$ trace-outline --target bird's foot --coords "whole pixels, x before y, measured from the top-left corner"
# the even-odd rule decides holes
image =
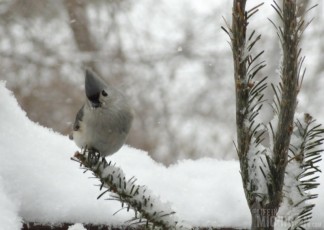
[[[97,151],[93,149],[88,149],[88,162],[92,165],[96,165],[98,162],[100,158],[100,153]]]

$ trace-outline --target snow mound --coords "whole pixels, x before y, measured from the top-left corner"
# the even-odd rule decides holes
[[[90,173],[83,174],[76,162],[70,160],[70,158],[78,148],[68,137],[60,135],[29,120],[18,104],[11,92],[5,88],[5,83],[0,81],[0,158],[0,229],[21,229],[21,221],[34,221],[42,223],[74,223],[111,224],[115,225],[122,224],[127,220],[131,219],[133,212],[120,211],[117,215],[112,215],[121,208],[119,202],[99,200],[95,199],[100,194],[99,188],[93,185],[100,183],[94,179],[89,179]],[[146,152],[125,146],[120,151],[111,156],[107,157],[107,161],[112,161],[122,168],[128,178],[135,176],[138,184],[146,185],[156,195],[160,197],[161,201],[170,203],[179,218],[195,226],[218,226],[243,227],[247,228],[250,224],[250,215],[245,199],[240,175],[238,161],[223,161],[207,158],[196,160],[183,160],[174,165],[167,167],[152,160]],[[323,196],[320,194],[314,215],[314,222],[323,226],[324,214],[321,210],[324,206]],[[82,229],[82,225],[76,224],[69,229]],[[323,183],[318,190],[323,193]]]
[[[18,215],[17,210],[18,212],[18,205],[13,202],[8,196],[3,188],[2,179],[0,176],[0,228],[4,230],[21,229],[22,225],[21,223],[21,219]]]
[[[70,160],[71,157],[78,148],[67,136],[63,136],[39,125],[34,123],[27,118],[25,112],[21,110],[11,92],[6,89],[4,82],[0,82],[0,105],[1,109],[0,116],[0,176],[2,179],[2,187],[5,194],[1,192],[1,196],[6,195],[16,206],[16,215],[26,221],[34,221],[44,223],[55,223],[59,222],[78,223],[108,223],[117,224],[131,217],[129,213],[121,212],[120,214],[110,218],[114,212],[121,207],[117,202],[107,202],[95,199],[99,193],[98,187],[94,186],[98,181],[88,179],[89,174],[84,175],[80,169],[77,163]],[[0,206],[0,217],[8,207]],[[1,222],[0,229],[6,225]]]
[[[83,228],[85,227],[81,224],[77,223],[78,224],[74,224],[74,225],[69,227],[68,230],[86,230],[86,228]]]

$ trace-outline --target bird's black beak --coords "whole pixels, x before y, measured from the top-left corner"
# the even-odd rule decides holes
[[[99,78],[91,71],[88,69],[87,68],[85,75],[85,92],[88,99],[91,103],[92,107],[97,108],[101,106],[101,103],[99,99],[102,91],[106,86],[104,82]]]

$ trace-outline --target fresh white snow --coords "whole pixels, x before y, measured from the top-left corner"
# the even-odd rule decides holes
[[[11,200],[4,190],[2,182],[2,177],[0,177],[0,228],[4,230],[19,229],[20,229],[21,225],[21,217],[18,216],[18,208],[17,204],[15,204],[13,200]]]
[[[0,81],[0,204],[0,229],[20,229],[22,220],[51,223],[66,222],[70,223],[121,224],[132,217],[132,212],[121,211],[114,215],[112,214],[121,208],[119,202],[96,199],[100,193],[99,188],[93,185],[100,183],[95,179],[90,179],[91,173],[83,173],[78,164],[70,159],[78,148],[68,137],[61,135],[30,121],[20,107],[11,92],[5,88],[5,82]],[[208,158],[204,158],[197,160],[183,160],[173,165],[166,167],[152,160],[146,152],[126,146],[124,146],[118,153],[106,158],[122,168],[128,179],[134,176],[138,179],[136,183],[146,185],[155,195],[160,197],[161,201],[169,203],[179,218],[194,226],[220,226],[243,227],[248,228],[250,224],[250,215],[243,192],[238,161],[224,161]],[[312,222],[310,226],[324,227],[324,215],[322,211],[324,206],[323,182],[317,191],[321,193],[317,200]],[[69,229],[82,229],[82,224],[77,224]]]
[[[75,224],[69,227],[68,230],[86,230],[86,228],[84,228],[84,226],[82,224],[78,223],[76,224]]]

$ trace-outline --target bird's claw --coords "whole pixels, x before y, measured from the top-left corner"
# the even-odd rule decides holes
[[[100,158],[100,153],[92,149],[89,149],[88,152],[88,162],[92,165],[93,165],[97,164]]]

